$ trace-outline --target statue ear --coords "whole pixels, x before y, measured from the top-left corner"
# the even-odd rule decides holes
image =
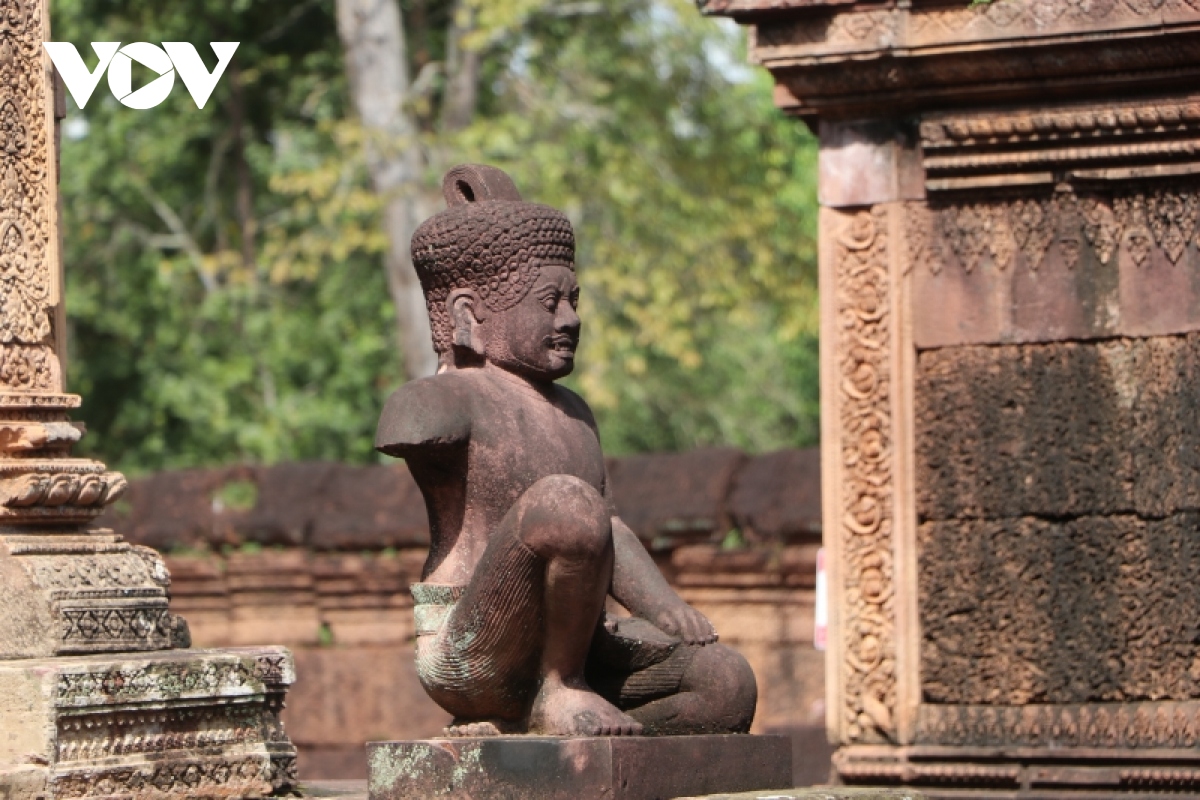
[[[485,351],[481,325],[483,315],[480,300],[477,293],[472,289],[455,289],[447,297],[447,309],[453,325],[452,341],[453,347],[466,349],[479,356],[483,356]]]

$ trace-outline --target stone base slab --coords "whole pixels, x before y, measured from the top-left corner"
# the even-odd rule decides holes
[[[562,738],[517,736],[367,743],[370,800],[425,800],[429,798],[488,798],[520,800],[664,800],[690,795],[785,788],[791,783],[791,741],[785,736],[699,735],[695,736]]]
[[[151,800],[261,797],[293,787],[296,755],[279,719],[286,691],[295,678],[291,654],[280,646],[218,650],[181,650],[131,654],[0,661],[0,797],[4,800]]]
[[[964,798],[1006,798],[1025,800],[1085,800],[1120,797],[1200,798],[1200,751],[1195,748],[1057,747],[963,747],[929,746],[898,747],[863,745],[840,748],[833,757],[835,773],[844,784],[913,786],[934,800]]]
[[[926,796],[920,792],[910,789],[827,787],[817,787],[729,794],[719,794],[690,798],[681,798],[678,800],[926,800]]]

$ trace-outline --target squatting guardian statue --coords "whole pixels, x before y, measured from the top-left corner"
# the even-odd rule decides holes
[[[554,382],[572,372],[580,328],[572,226],[562,212],[522,200],[510,177],[495,168],[465,164],[448,173],[442,187],[449,208],[423,223],[412,238],[412,256],[425,296],[440,366],[437,375],[407,383],[389,398],[377,428],[376,449],[405,459],[426,500],[433,540],[421,583],[414,585],[418,674],[429,696],[456,718],[447,733],[462,735],[529,733],[569,736],[746,732],[756,704],[756,680],[743,657],[719,643],[713,625],[672,591],[635,535],[615,514],[593,414],[582,398]],[[633,615],[620,619],[604,612],[609,595]]]

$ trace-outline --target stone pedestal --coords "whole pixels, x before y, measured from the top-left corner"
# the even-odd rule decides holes
[[[367,743],[370,800],[428,800],[432,798],[508,798],[524,800],[666,800],[687,795],[783,788],[791,783],[791,744],[786,736],[699,735],[695,736],[563,738],[513,736]]]
[[[1191,0],[998,0],[991,2],[812,0],[702,0],[701,7],[754,26],[752,57],[773,73],[777,104],[819,133],[823,504],[830,596],[826,713],[836,772],[843,782],[918,785],[934,797],[1102,797],[1153,792],[1200,796],[1200,554],[1196,534],[1200,504],[1200,95],[1200,4]]]
[[[295,784],[295,753],[279,721],[285,693],[295,676],[290,655],[283,648],[265,647],[224,650],[180,650],[152,653],[0,662],[0,797],[17,800],[117,797],[143,800],[265,796]]]

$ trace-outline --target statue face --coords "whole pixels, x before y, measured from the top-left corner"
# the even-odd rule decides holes
[[[541,267],[539,276],[521,302],[489,319],[486,352],[486,359],[495,365],[533,380],[553,381],[572,373],[581,324],[576,311],[579,291],[574,272],[565,266],[550,265]]]

